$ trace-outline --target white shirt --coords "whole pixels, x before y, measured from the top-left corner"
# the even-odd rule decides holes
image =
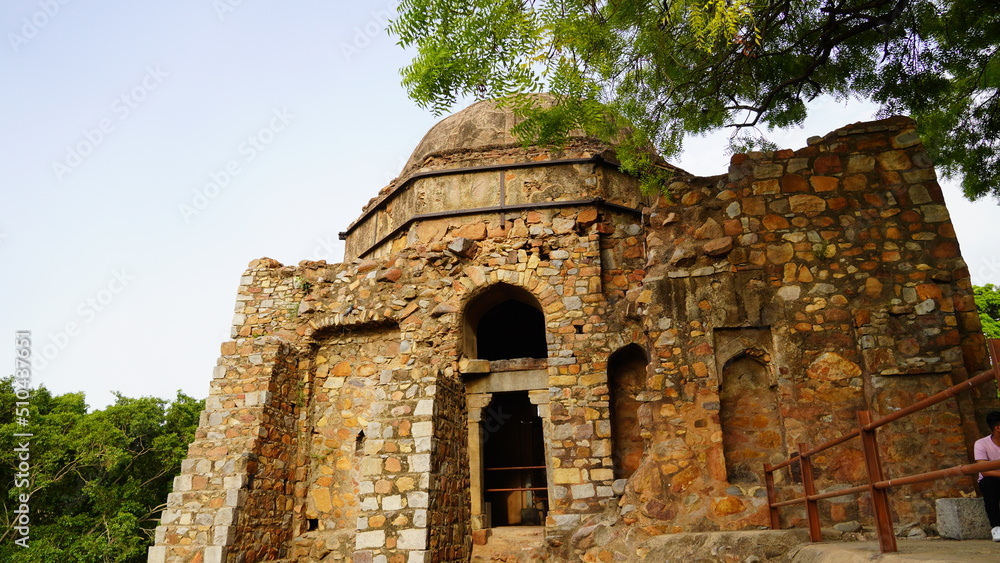
[[[976,461],[989,461],[1000,460],[1000,446],[994,443],[991,436],[987,436],[978,440],[974,444],[974,457]],[[982,480],[983,476],[980,472],[979,476],[979,480]]]

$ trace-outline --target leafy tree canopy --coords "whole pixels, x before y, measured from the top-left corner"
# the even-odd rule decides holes
[[[735,147],[767,147],[758,127],[780,128],[803,123],[809,101],[823,93],[840,99],[867,98],[881,104],[881,114],[906,113],[918,120],[926,146],[945,175],[961,177],[966,197],[1000,196],[1000,14],[993,2],[978,0],[788,0],[669,0],[652,2],[628,0],[403,0],[390,29],[405,47],[417,47],[417,56],[403,72],[403,83],[413,100],[442,114],[461,97],[502,98],[521,93],[550,91],[559,103],[551,110],[536,107],[524,96],[513,104],[529,121],[520,133],[528,142],[558,143],[572,127],[608,138],[608,123],[629,123],[639,132],[636,147],[649,140],[666,156],[678,153],[684,136],[732,127]]]
[[[983,286],[973,286],[975,302],[977,306],[984,334],[988,338],[1000,338],[1000,288],[991,284],[987,284]]]
[[[54,561],[135,563],[144,562],[160,512],[196,429],[203,402],[179,393],[173,402],[147,397],[135,399],[118,395],[115,404],[89,413],[82,393],[53,396],[44,386],[30,391],[28,425],[22,425],[15,414],[18,404],[11,378],[0,379],[0,482],[4,491],[0,513],[0,561],[15,563],[50,563]],[[29,548],[15,546],[14,518],[19,494],[30,493]],[[24,438],[15,437],[14,433],[30,433],[31,484],[23,488],[14,477],[19,461],[15,449]]]

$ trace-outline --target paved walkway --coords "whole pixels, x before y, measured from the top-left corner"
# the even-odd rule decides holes
[[[798,551],[792,561],[794,563],[857,563],[875,561],[882,563],[924,563],[933,562],[966,563],[1000,563],[1000,544],[987,540],[965,540],[961,541],[934,538],[919,540],[897,539],[898,552],[880,555],[877,541],[855,542],[828,542],[806,545]]]

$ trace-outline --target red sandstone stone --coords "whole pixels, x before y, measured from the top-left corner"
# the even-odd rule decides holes
[[[795,174],[786,174],[780,178],[781,190],[783,193],[808,192],[808,185],[806,181],[802,176]]]
[[[779,215],[770,214],[765,216],[762,221],[764,227],[769,230],[774,230],[785,229],[790,226],[787,220]]]
[[[837,155],[825,155],[816,158],[813,166],[815,173],[823,175],[838,173],[842,171],[841,157]]]
[[[835,177],[825,176],[812,176],[809,181],[815,192],[826,192],[836,190],[839,184],[839,179]]]
[[[703,247],[703,251],[710,256],[717,256],[726,254],[733,249],[733,239],[731,236],[727,236],[708,241]]]
[[[584,226],[588,226],[596,221],[598,217],[597,208],[589,208],[583,210],[578,214],[577,219],[578,223]]]
[[[935,246],[931,253],[934,258],[942,259],[953,258],[959,255],[959,248],[957,242],[953,241],[943,241]]]

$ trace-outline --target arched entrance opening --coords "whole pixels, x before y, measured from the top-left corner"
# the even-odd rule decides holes
[[[492,286],[474,299],[466,309],[464,317],[464,346],[466,356],[493,361],[526,358],[547,358],[547,347],[545,321],[540,305],[535,297],[525,290],[508,284],[500,283]]]
[[[549,502],[546,437],[550,427],[548,405],[548,350],[545,318],[538,300],[528,291],[508,284],[498,283],[482,291],[469,302],[463,313],[463,355],[474,360],[462,374],[465,383],[468,414],[471,512],[474,528],[543,525]]]

